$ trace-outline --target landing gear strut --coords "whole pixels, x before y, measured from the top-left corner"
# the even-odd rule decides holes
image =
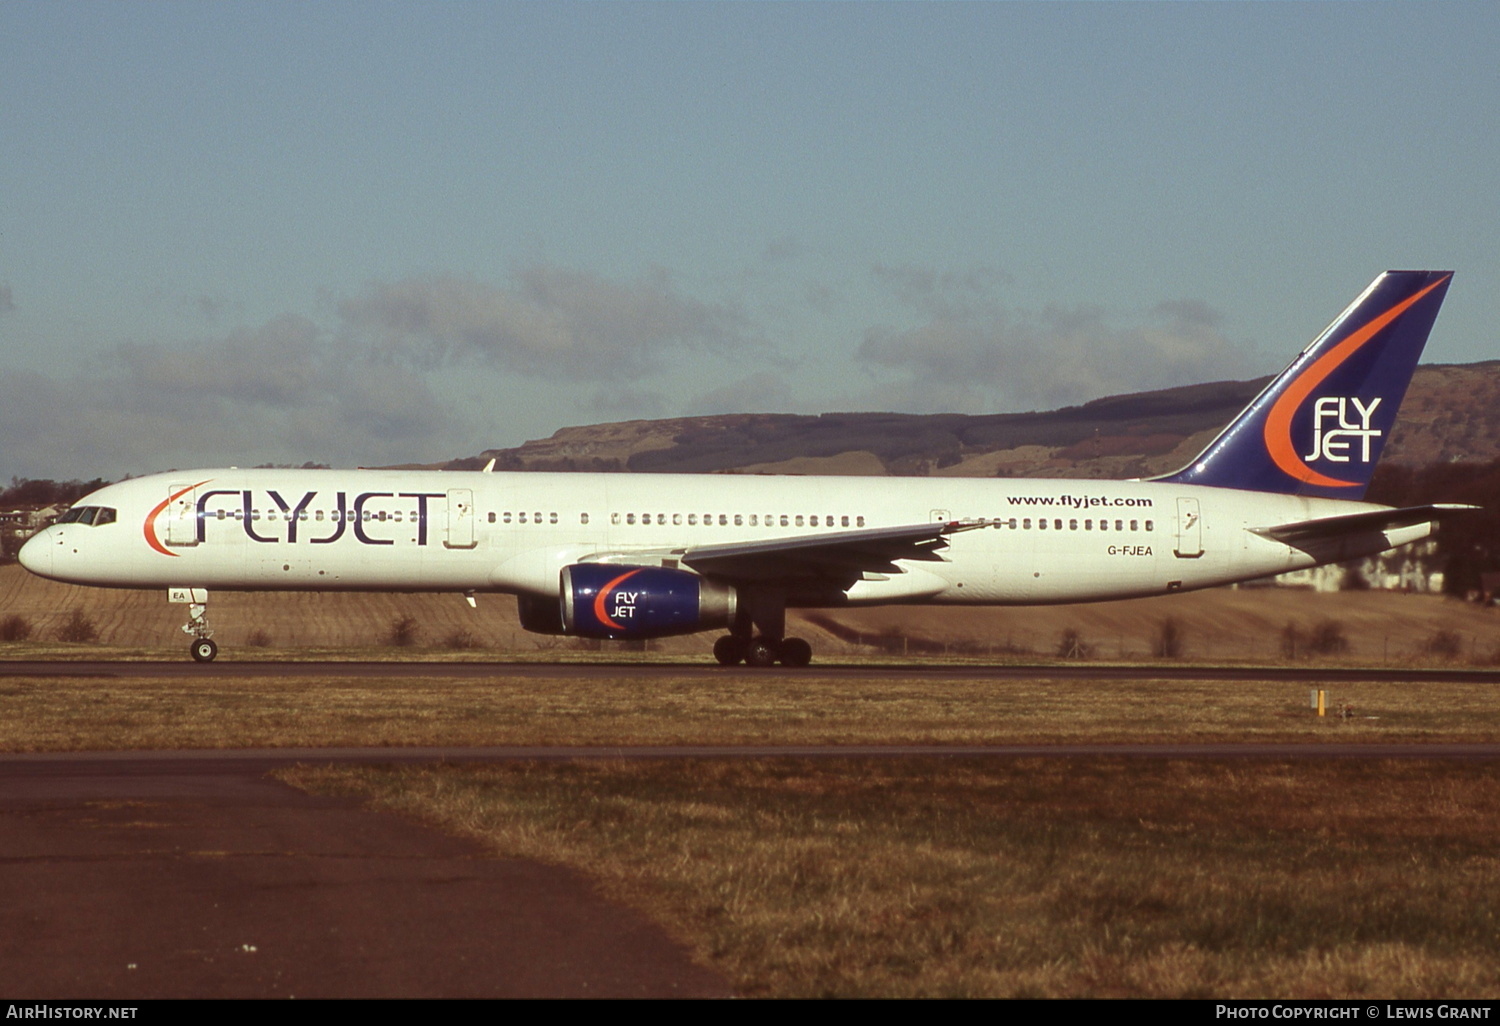
[[[217,644],[211,640],[213,631],[208,623],[205,604],[194,603],[189,606],[190,617],[189,622],[182,627],[183,632],[194,636],[189,648],[190,655],[197,662],[204,663],[213,661],[217,654]]]
[[[740,592],[737,613],[730,633],[718,639],[713,648],[715,659],[722,665],[734,665],[742,662],[753,668],[770,667],[778,662],[787,667],[805,667],[811,660],[811,646],[803,639],[785,637],[785,591],[772,587],[746,587]]]

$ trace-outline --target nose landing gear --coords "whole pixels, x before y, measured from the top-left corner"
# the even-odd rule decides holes
[[[194,636],[189,648],[190,655],[197,662],[204,663],[213,661],[216,657],[218,649],[216,643],[211,640],[213,631],[209,625],[206,614],[206,604],[194,603],[189,606],[190,617],[189,622],[182,627],[183,632]]]

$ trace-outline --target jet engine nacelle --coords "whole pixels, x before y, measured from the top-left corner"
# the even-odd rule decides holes
[[[604,639],[635,639],[692,633],[729,625],[735,617],[736,595],[733,587],[706,580],[696,574],[671,568],[630,566],[614,564],[573,564],[561,571],[562,616],[565,633]]]

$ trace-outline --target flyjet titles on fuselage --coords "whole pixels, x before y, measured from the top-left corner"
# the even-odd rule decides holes
[[[307,491],[301,495],[284,496],[277,490],[208,489],[199,494],[196,501],[196,542],[208,542],[209,522],[236,521],[250,540],[260,543],[291,543],[330,544],[341,540],[347,534],[361,544],[379,546],[396,544],[391,529],[394,524],[416,523],[415,545],[426,546],[429,542],[430,499],[446,499],[445,493],[382,492],[378,491],[356,493]]]

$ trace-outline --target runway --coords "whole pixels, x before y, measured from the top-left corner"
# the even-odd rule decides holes
[[[477,845],[392,814],[367,811],[351,800],[310,796],[266,776],[271,767],[288,764],[287,753],[176,753],[4,756],[0,768],[0,993],[27,999],[291,998],[720,997],[731,995],[727,981],[700,965],[647,917],[604,899],[582,875],[563,868],[494,857]]]
[[[1340,683],[1357,682],[1466,683],[1500,685],[1500,669],[1460,668],[1374,668],[1311,666],[1271,667],[1110,664],[880,664],[817,663],[802,669],[725,667],[709,663],[651,662],[640,660],[574,663],[439,661],[219,661],[201,665],[186,659],[167,661],[98,660],[84,661],[0,661],[0,677],[180,678],[233,679],[304,677],[349,678],[581,678],[644,675],[667,680],[722,679],[727,675],[755,677],[790,675],[838,679],[925,678],[935,682],[985,680],[1129,680]]]

